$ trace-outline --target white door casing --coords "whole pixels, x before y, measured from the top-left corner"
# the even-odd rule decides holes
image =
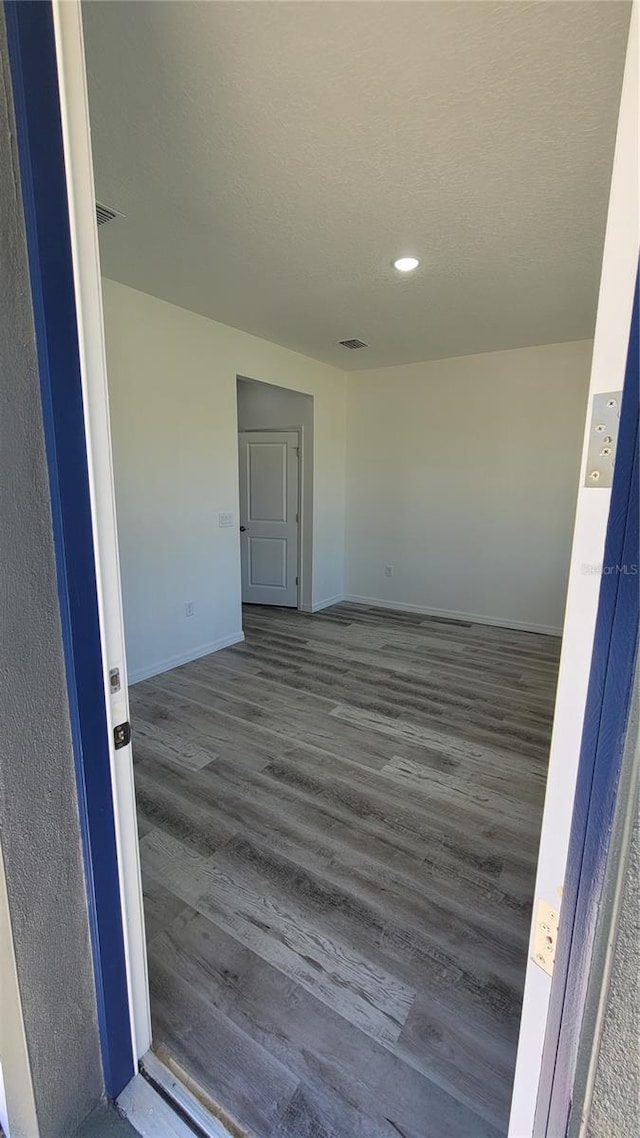
[[[242,602],[292,607],[298,607],[299,546],[299,437],[297,432],[265,431],[239,432],[240,530],[242,586]]]
[[[623,389],[639,249],[639,211],[638,120],[639,114],[638,3],[633,4],[613,169],[596,323],[586,427],[580,475],[561,656],[535,892],[535,899],[543,899],[560,909],[560,933],[562,937],[562,898],[599,595],[600,576],[611,493],[609,489],[585,486],[586,460],[592,398],[597,393]],[[533,961],[533,926],[527,968],[508,1138],[532,1138],[552,979]]]
[[[151,1048],[151,1028],[146,948],[131,745],[114,750],[113,726],[129,719],[128,692],[114,490],[101,283],[81,9],[80,4],[69,0],[53,0],[53,9],[71,240],[92,516],[93,538],[111,767],[111,777],[133,1055],[138,1060]],[[117,670],[119,682],[112,689],[110,671]]]

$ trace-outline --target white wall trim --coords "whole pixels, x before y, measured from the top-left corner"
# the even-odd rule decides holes
[[[562,635],[562,629],[558,627],[495,617],[453,610],[441,609],[433,607],[350,594],[346,594],[342,599],[348,602],[397,611],[421,614],[511,629],[519,631],[531,632],[558,637]]]
[[[314,603],[310,606],[301,606],[301,611],[308,613],[314,613],[332,606],[341,602],[346,599],[342,594],[339,594]]]
[[[158,661],[146,667],[130,672],[129,677],[129,686],[147,679],[225,648],[244,641],[244,632],[238,632],[186,651]]]

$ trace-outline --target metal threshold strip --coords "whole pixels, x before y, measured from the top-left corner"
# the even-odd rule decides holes
[[[125,1089],[117,1100],[117,1105],[131,1124],[143,1138],[240,1138],[244,1138],[245,1132],[230,1120],[223,1120],[212,1113],[198,1096],[191,1091],[183,1080],[190,1081],[185,1072],[181,1078],[152,1051],[147,1051],[140,1063],[140,1072]]]

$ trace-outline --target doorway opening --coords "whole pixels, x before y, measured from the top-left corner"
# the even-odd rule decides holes
[[[298,431],[272,430],[239,432],[240,511],[240,543],[243,604],[272,605],[291,608],[299,608],[300,562],[300,436]]]
[[[313,396],[238,376],[237,385],[239,480],[239,505],[242,599],[244,605],[265,605],[312,610],[313,514]]]
[[[128,648],[133,661],[142,624],[151,650],[169,608],[181,650],[132,669],[131,700],[155,1045],[247,1130],[264,1135],[423,1134],[425,1116],[434,1131],[494,1137],[506,1128],[558,658],[561,616],[537,623],[446,604],[437,588],[458,587],[471,561],[457,543],[475,533],[470,582],[479,601],[494,594],[497,567],[523,550],[508,531],[481,524],[487,496],[478,490],[477,473],[488,473],[492,492],[507,469],[499,447],[509,436],[509,393],[491,388],[492,377],[508,375],[505,360],[466,363],[430,361],[428,375],[356,375],[307,357],[305,383],[314,400],[315,561],[309,610],[258,604],[245,624],[245,641],[235,624],[216,640],[206,629],[207,608],[187,611],[166,570],[193,574],[201,548],[217,575],[223,617],[236,622],[241,554],[233,510],[238,485],[237,428],[231,385],[239,374],[263,374],[292,383],[302,357],[191,312],[120,282],[105,283],[107,339],[113,382],[112,411]],[[574,352],[585,367],[561,388],[560,410],[574,427],[572,508],[591,351],[585,340]],[[518,422],[531,468],[539,475],[539,438],[527,435],[526,397],[547,367],[520,356],[510,375],[521,383]],[[570,450],[561,431],[542,475],[530,484],[553,504],[572,472],[552,465]],[[130,538],[143,519],[149,555],[142,573]],[[463,484],[474,515],[461,521],[449,490]],[[548,563],[539,555],[534,594],[544,607]],[[195,616],[203,629],[199,645],[187,640],[183,617]],[[467,438],[441,427],[460,420],[461,410],[471,419]],[[122,255],[121,239],[106,230],[105,257]],[[489,399],[490,459],[478,423]],[[510,524],[521,515],[510,466]],[[417,510],[426,502],[433,507],[430,526],[416,526]],[[410,591],[429,577],[430,601]],[[157,625],[145,607],[151,595],[159,600]],[[415,533],[427,533],[426,549],[410,544]],[[442,560],[444,523],[448,526],[448,561]],[[571,508],[564,528],[567,565]],[[409,401],[438,391],[431,404]],[[403,434],[393,415],[403,406]],[[427,456],[428,470],[408,462]],[[400,486],[386,476],[388,458]],[[559,534],[546,519],[545,537]]]

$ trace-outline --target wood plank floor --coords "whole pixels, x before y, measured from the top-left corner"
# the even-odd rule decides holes
[[[560,644],[556,638],[345,604],[312,615],[250,606],[244,612],[246,642],[140,683],[130,690],[155,1046],[165,1048],[253,1138],[494,1138],[506,1134]]]

